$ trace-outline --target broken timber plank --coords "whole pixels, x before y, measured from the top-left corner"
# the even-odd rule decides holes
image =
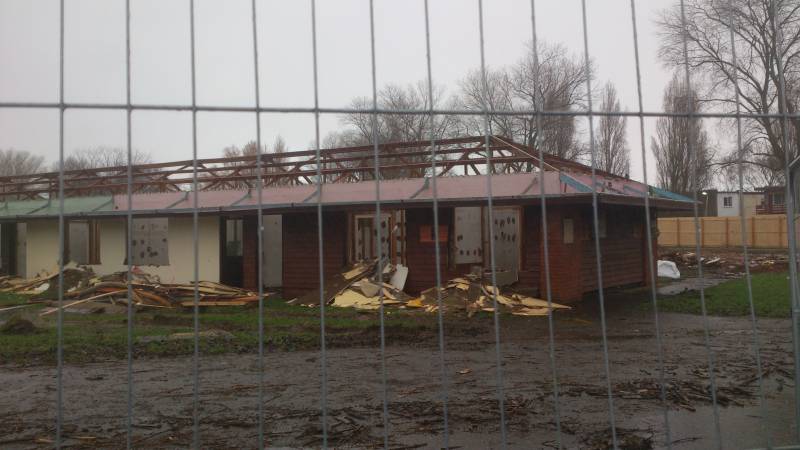
[[[48,315],[61,309],[65,309],[76,305],[84,303],[101,298],[118,294],[126,292],[126,290],[122,290],[118,291],[112,292],[102,294],[73,302],[67,305],[61,306],[44,312],[39,315],[41,316]]]

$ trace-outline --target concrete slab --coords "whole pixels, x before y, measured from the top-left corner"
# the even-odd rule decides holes
[[[677,295],[689,291],[696,291],[700,289],[700,287],[707,288],[715,286],[730,280],[723,278],[705,278],[701,279],[694,277],[693,278],[689,278],[678,280],[667,285],[661,287],[657,290],[659,295],[670,296]]]

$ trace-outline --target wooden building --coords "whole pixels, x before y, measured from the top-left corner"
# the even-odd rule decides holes
[[[262,279],[267,287],[281,288],[288,299],[319,285],[319,245],[321,241],[325,276],[334,275],[351,263],[384,255],[389,261],[409,267],[406,291],[414,294],[436,285],[436,248],[443,280],[472,271],[477,266],[489,270],[493,247],[495,267],[506,281],[544,296],[545,264],[542,201],[547,209],[547,242],[553,299],[571,302],[598,288],[592,204],[596,200],[604,287],[647,283],[648,273],[644,200],[648,198],[653,227],[657,210],[691,208],[692,200],[623,178],[545,154],[500,138],[468,137],[437,142],[434,154],[428,142],[391,143],[379,147],[379,168],[375,168],[372,146],[324,150],[317,165],[316,150],[271,155],[197,161],[198,185],[194,190],[194,161],[75,171],[64,173],[65,259],[90,266],[100,274],[125,269],[129,256],[134,264],[159,275],[165,283],[193,281],[194,235],[193,212],[198,211],[197,242],[200,279],[256,288],[258,280],[258,209],[264,218]],[[57,172],[30,176],[0,178],[0,190],[6,199],[0,209],[0,258],[3,271],[29,276],[55,267],[58,260],[58,215],[62,202],[54,196],[60,180]],[[132,256],[127,254],[126,227],[128,213],[132,218]],[[434,202],[438,205],[438,235],[434,229]],[[127,176],[133,179],[130,206],[127,194]],[[381,215],[376,222],[376,203],[380,203]],[[492,207],[487,203],[491,186]]]

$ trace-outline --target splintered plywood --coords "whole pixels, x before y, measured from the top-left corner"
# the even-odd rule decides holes
[[[454,259],[456,264],[462,264],[479,263],[483,260],[481,224],[481,207],[457,207],[455,210],[455,223],[454,227],[455,239]]]
[[[132,264],[137,265],[147,265],[160,266],[169,265],[168,248],[168,219],[164,218],[133,218],[133,229],[131,234]]]

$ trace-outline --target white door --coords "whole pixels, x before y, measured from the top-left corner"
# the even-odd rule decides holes
[[[492,238],[494,242],[495,259],[496,269],[499,271],[511,271],[510,277],[515,280],[518,278],[520,258],[520,210],[516,208],[493,207],[493,236],[488,236],[489,232],[489,227],[488,223],[484,228],[486,235],[486,240],[485,251],[487,256],[484,260],[484,267],[488,269],[491,264],[489,243],[487,239]],[[485,216],[488,216],[488,208],[484,208]]]
[[[282,215],[264,215],[263,220],[264,232],[262,240],[263,248],[263,261],[262,274],[264,284],[268,287],[280,287],[282,284]]]

